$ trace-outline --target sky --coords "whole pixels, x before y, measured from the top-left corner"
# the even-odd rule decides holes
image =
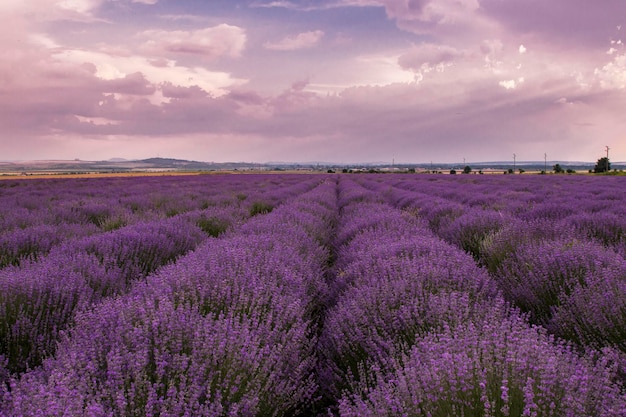
[[[70,159],[95,160],[161,157],[220,162],[383,162],[410,163],[478,161],[597,161],[610,147],[610,161],[626,161],[626,0],[314,0],[1,0],[0,9],[0,160]]]

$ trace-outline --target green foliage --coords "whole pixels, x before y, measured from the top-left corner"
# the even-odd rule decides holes
[[[196,222],[197,226],[207,234],[213,237],[217,237],[225,231],[230,225],[226,220],[220,219],[216,217],[200,217]]]
[[[553,171],[557,174],[565,173],[565,171],[558,163],[553,166]]]
[[[102,230],[107,232],[119,229],[127,225],[128,223],[126,219],[123,216],[119,215],[117,216],[111,216],[104,220],[100,226]]]
[[[463,170],[463,174],[470,174],[472,170],[472,168],[470,166],[466,165]]]
[[[611,166],[610,162],[607,157],[603,157],[599,159],[598,160],[594,168],[594,173],[603,173],[607,172],[611,170]]]
[[[249,210],[250,216],[254,216],[258,214],[264,214],[268,213],[272,211],[274,207],[271,204],[259,201],[255,201],[251,206]]]

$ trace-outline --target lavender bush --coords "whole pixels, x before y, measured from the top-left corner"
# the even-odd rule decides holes
[[[616,253],[594,243],[568,240],[555,240],[540,242],[529,242],[518,247],[516,251],[503,261],[496,273],[495,277],[507,298],[513,301],[525,311],[530,313],[530,317],[533,322],[545,325],[549,323],[554,309],[579,286],[587,287],[589,281],[605,280],[605,272],[623,269],[624,259]]]
[[[594,359],[580,357],[567,346],[554,340],[538,327],[529,327],[524,320],[501,304],[496,304],[490,309],[488,317],[481,322],[471,322],[464,326],[431,333],[416,342],[411,351],[394,359],[395,371],[390,375],[374,368],[369,371],[376,384],[355,393],[345,393],[339,402],[340,416],[385,416],[408,415],[445,416],[620,416],[626,412],[625,397],[612,381],[616,370],[611,358],[601,357]]]
[[[325,183],[304,195],[293,205],[282,205],[263,218],[256,216],[238,229],[225,233],[221,239],[209,239],[195,250],[142,282],[136,282],[128,295],[112,299],[78,313],[72,327],[66,332],[54,357],[45,361],[42,369],[27,373],[19,380],[13,380],[10,401],[5,408],[15,415],[39,415],[43,410],[50,415],[294,415],[310,408],[314,401],[317,389],[314,372],[316,361],[316,329],[312,314],[320,297],[315,291],[324,290],[324,268],[329,254],[316,239],[328,240],[332,225],[325,222],[331,219],[335,196],[333,183]],[[309,209],[319,200],[319,216],[312,216]],[[298,211],[304,202],[308,211]]]
[[[623,182],[618,178],[532,176],[332,175],[250,175],[0,181],[0,362],[0,416],[124,416],[321,415],[626,416],[625,284]]]
[[[622,262],[607,266],[601,266],[594,270],[587,271],[583,279],[583,285],[576,285],[569,294],[563,296],[560,301],[559,306],[554,309],[552,319],[547,325],[548,329],[559,336],[576,342],[581,345],[601,349],[605,347],[615,347],[626,355],[626,260]]]

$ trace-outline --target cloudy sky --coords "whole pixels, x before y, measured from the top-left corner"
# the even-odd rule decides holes
[[[432,162],[513,160],[544,160],[579,160],[595,162],[609,145],[611,161],[626,161],[626,0],[315,0],[1,0],[0,9],[0,160],[145,158],[157,156],[221,162],[229,161]]]

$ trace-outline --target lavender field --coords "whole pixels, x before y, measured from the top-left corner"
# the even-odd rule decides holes
[[[76,179],[0,180],[0,416],[317,416],[626,416],[626,182],[620,177],[552,176],[324,175],[254,174]]]

